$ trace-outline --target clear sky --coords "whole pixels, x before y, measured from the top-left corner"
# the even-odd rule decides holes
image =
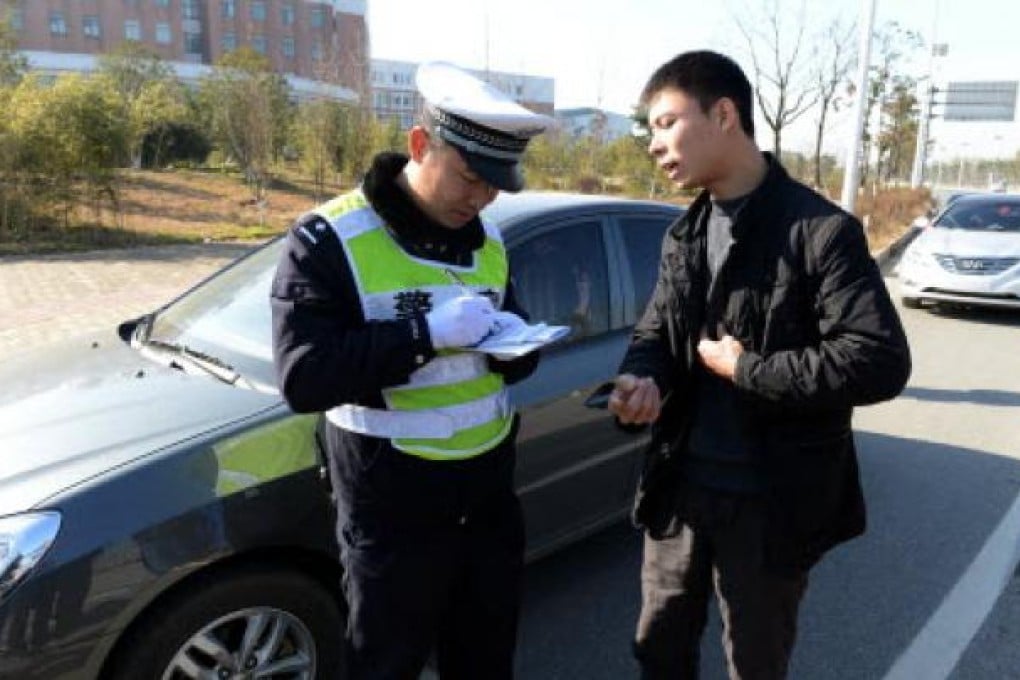
[[[806,36],[838,14],[846,20],[863,21],[862,0],[367,0],[372,57],[408,61],[445,60],[470,67],[554,77],[557,107],[594,106],[628,114],[646,78],[657,66],[683,50],[707,48],[729,53],[751,73],[746,42],[737,28],[734,17],[760,16],[764,9],[777,3],[785,26],[796,26],[799,12],[806,11]],[[948,44],[948,55],[935,61],[935,80],[1020,80],[1020,0],[876,0],[875,26],[894,21],[921,34],[926,44],[908,67],[914,76],[924,76],[929,66],[927,51],[934,30],[936,42]],[[1013,155],[1020,147],[1020,123],[949,123],[936,119],[932,127],[937,155],[950,158],[960,155]],[[811,145],[811,112],[789,132],[787,146],[806,150]],[[846,116],[837,117],[828,136],[834,144],[848,127]],[[759,123],[759,143],[770,146],[767,130]]]

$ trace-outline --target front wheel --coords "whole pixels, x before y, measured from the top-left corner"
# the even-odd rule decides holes
[[[343,626],[341,610],[333,594],[312,578],[302,573],[266,568],[227,573],[186,588],[160,603],[140,621],[124,642],[109,676],[118,680],[158,679],[177,680],[205,678],[272,678],[302,680],[337,680],[347,677],[342,664]]]

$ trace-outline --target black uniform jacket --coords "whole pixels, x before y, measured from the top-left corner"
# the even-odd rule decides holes
[[[295,412],[321,412],[342,404],[356,404],[385,409],[381,389],[406,383],[411,373],[435,356],[425,319],[426,307],[410,310],[402,319],[366,322],[356,286],[339,238],[323,220],[313,215],[302,218],[290,229],[271,290],[274,359],[278,384],[285,399]],[[428,218],[394,182],[408,158],[397,154],[383,154],[377,157],[362,186],[368,200],[399,244],[416,257],[468,266],[485,239],[484,229],[477,217],[459,230],[447,229]],[[508,384],[528,376],[538,363],[537,352],[510,362],[490,360],[490,368],[503,375]],[[512,287],[508,282],[503,308],[527,318],[515,301]],[[339,433],[346,445],[359,446],[367,437],[350,433]]]
[[[894,398],[906,384],[912,365],[905,333],[857,219],[790,177],[768,153],[768,175],[734,219],[733,244],[709,292],[705,252],[709,196],[703,193],[665,235],[656,289],[635,332],[620,372],[653,377],[665,398],[661,414],[655,425],[634,509],[634,520],[654,537],[673,535],[679,528],[679,460],[685,450],[696,392],[692,372],[697,360],[696,346],[707,319],[710,335],[717,338],[727,332],[745,347],[736,368],[739,422],[761,445],[758,466],[764,479],[766,557],[774,569],[807,569],[830,547],[865,531],[865,512],[851,427],[852,407]]]

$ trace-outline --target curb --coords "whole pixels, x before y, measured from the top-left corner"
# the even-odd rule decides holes
[[[889,274],[887,270],[894,259],[901,254],[911,241],[921,233],[921,227],[909,226],[899,237],[882,249],[873,255],[874,260],[884,274]]]

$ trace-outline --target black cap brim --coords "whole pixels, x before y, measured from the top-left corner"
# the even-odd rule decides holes
[[[525,184],[523,174],[518,161],[503,161],[479,154],[467,151],[456,144],[450,143],[460,154],[470,169],[492,186],[502,191],[514,193],[521,191]]]

